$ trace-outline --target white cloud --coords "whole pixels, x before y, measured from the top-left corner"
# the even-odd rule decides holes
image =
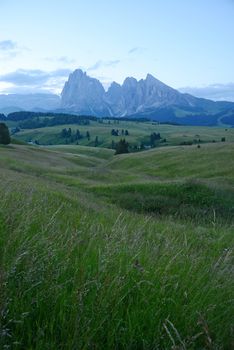
[[[72,58],[70,58],[66,56],[60,56],[58,57],[45,57],[44,59],[47,61],[52,62],[56,62],[66,64],[71,64],[76,62],[76,60]]]
[[[229,101],[233,101],[234,103],[234,83],[230,82],[232,83],[224,84],[213,84],[201,87],[183,87],[178,89],[180,92],[187,93],[191,94],[197,97],[205,98],[217,101],[223,101],[221,100]]]
[[[137,46],[139,47],[134,47],[129,50],[128,53],[128,54],[132,54],[141,53],[145,52],[147,49],[143,47]]]
[[[17,49],[17,47],[18,47],[16,42],[14,42],[11,40],[3,40],[5,41],[0,41],[0,50],[3,51],[11,51]]]
[[[120,63],[120,60],[114,60],[104,61],[100,60],[98,61],[93,65],[87,68],[87,71],[94,71],[100,69],[98,68],[107,67],[111,67],[115,66]]]
[[[21,69],[17,70],[6,74],[0,75],[0,89],[2,93],[24,93],[47,92],[54,92],[59,93],[72,70],[68,69],[59,69],[52,71],[46,71],[33,69],[29,70]]]
[[[0,58],[3,60],[10,59],[15,57],[25,51],[29,51],[29,49],[25,47],[21,46],[18,45],[17,42],[15,42],[11,40],[2,40],[4,41],[0,41]]]

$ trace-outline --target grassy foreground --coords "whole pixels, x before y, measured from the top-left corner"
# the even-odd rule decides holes
[[[234,193],[233,187],[234,177],[234,143],[204,145],[200,150],[195,147],[174,147],[121,156],[113,156],[114,151],[96,148],[64,146],[45,149],[16,145],[0,148],[0,291],[1,329],[0,348],[7,349],[207,349],[233,349],[234,285],[233,273]]]

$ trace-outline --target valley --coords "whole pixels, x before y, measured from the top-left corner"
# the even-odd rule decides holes
[[[124,0],[115,1],[1,0],[0,5],[1,16],[0,33],[0,350],[234,350],[234,44],[234,0],[185,1],[155,0],[144,1]]]
[[[0,180],[1,281],[3,287],[1,291],[2,328],[1,347],[12,347],[18,349],[67,348],[123,348],[168,349],[174,346],[191,349],[206,348],[208,341],[214,348],[227,349],[232,347],[233,277],[234,160],[234,142],[203,143],[198,150],[197,145],[160,147],[140,152],[118,155],[111,149],[78,145],[58,145],[48,146],[18,145],[0,146]],[[162,135],[169,126],[163,126]],[[191,136],[197,133],[190,129]]]
[[[20,121],[16,122],[10,121],[6,123],[13,132],[13,138],[20,141],[35,143],[42,145],[52,145],[67,144],[87,146],[91,147],[95,146],[115,149],[116,144],[124,137],[129,144],[131,152],[152,147],[160,147],[180,145],[195,145],[213,142],[234,142],[234,128],[226,127],[212,127],[196,126],[198,127],[164,124],[147,121],[136,121],[116,119],[112,119],[98,118],[93,120],[86,118],[86,122],[81,121],[76,123],[33,128],[33,121],[30,126],[28,122]],[[152,141],[151,136],[153,133],[160,134],[160,139]],[[43,123],[44,119],[50,120],[50,117],[40,117],[39,123]],[[14,130],[17,128],[19,128],[15,134]],[[67,131],[71,129],[70,134]],[[65,129],[67,132],[63,133]]]

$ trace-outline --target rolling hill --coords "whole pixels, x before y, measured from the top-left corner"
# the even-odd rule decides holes
[[[213,348],[232,349],[233,289],[233,238],[234,182],[233,143],[212,144],[195,147],[171,147],[134,154],[114,156],[114,151],[102,148],[75,146],[53,146],[49,148],[19,145],[0,146],[0,190],[0,232],[1,286],[0,297],[2,335],[0,339],[0,346],[4,348],[35,349],[113,348],[168,349],[172,347],[195,349],[206,348],[209,341]]]

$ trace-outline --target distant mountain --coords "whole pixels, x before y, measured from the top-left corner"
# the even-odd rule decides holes
[[[84,115],[90,115],[102,117],[148,118],[155,121],[189,125],[227,125],[234,126],[234,102],[221,101],[217,102],[201,98],[198,98],[188,94],[181,93],[148,74],[145,79],[137,80],[132,77],[127,77],[121,85],[114,81],[106,92],[99,80],[91,77],[81,70],[79,68],[69,75],[68,80],[65,84],[60,96],[53,94],[34,94],[22,95],[18,94],[0,95],[0,113],[8,114],[15,111],[32,111],[43,112],[52,111],[58,113],[70,113]]]
[[[79,69],[70,74],[68,81],[65,84],[61,94],[61,108],[67,110],[78,112],[79,114],[98,115],[110,115],[105,102],[105,91],[101,83],[97,79],[89,77],[81,70]]]
[[[60,107],[60,96],[53,94],[49,94],[43,93],[45,94],[0,94],[0,113],[8,114],[17,111],[27,110],[30,111],[45,111],[52,110],[56,109]]]
[[[142,80],[138,81],[134,78],[126,78],[122,86],[115,83],[112,84],[106,94],[106,100],[110,107],[113,115],[117,115],[124,116],[130,115],[134,113],[140,113],[152,108],[156,109],[167,106],[177,104],[186,106],[190,104],[189,100],[186,95],[182,94],[170,87],[161,82],[152,76],[153,75],[148,74],[145,80],[141,79]]]
[[[186,124],[186,120],[190,125],[215,125],[220,123],[220,116],[215,117],[215,115],[221,112],[223,116],[229,113],[229,109],[234,109],[234,103],[230,102],[217,102],[195,97],[189,94],[184,94],[168,86],[151,75],[147,75],[146,79],[137,80],[131,77],[126,78],[122,85],[115,82],[112,83],[106,93],[101,83],[96,79],[90,77],[79,68],[71,74],[63,89],[61,96],[61,106],[62,110],[84,114],[93,114],[99,116],[106,116],[121,117],[130,116],[135,118],[142,117],[147,117],[158,121],[180,123]]]
[[[121,117],[130,115],[134,113],[144,112],[146,110],[150,108],[156,109],[162,107],[178,104],[180,105],[189,106],[193,104],[195,98],[189,98],[189,95],[179,93],[178,91],[166,85],[155,78],[152,75],[148,74],[145,80],[143,78],[139,81],[131,77],[126,78],[122,86],[114,81],[106,93],[102,85],[97,79],[91,78],[85,73],[82,70],[78,69],[71,74],[63,89],[61,96],[61,108],[68,109],[81,113],[86,112],[101,115],[105,114],[109,116],[116,116]]]

